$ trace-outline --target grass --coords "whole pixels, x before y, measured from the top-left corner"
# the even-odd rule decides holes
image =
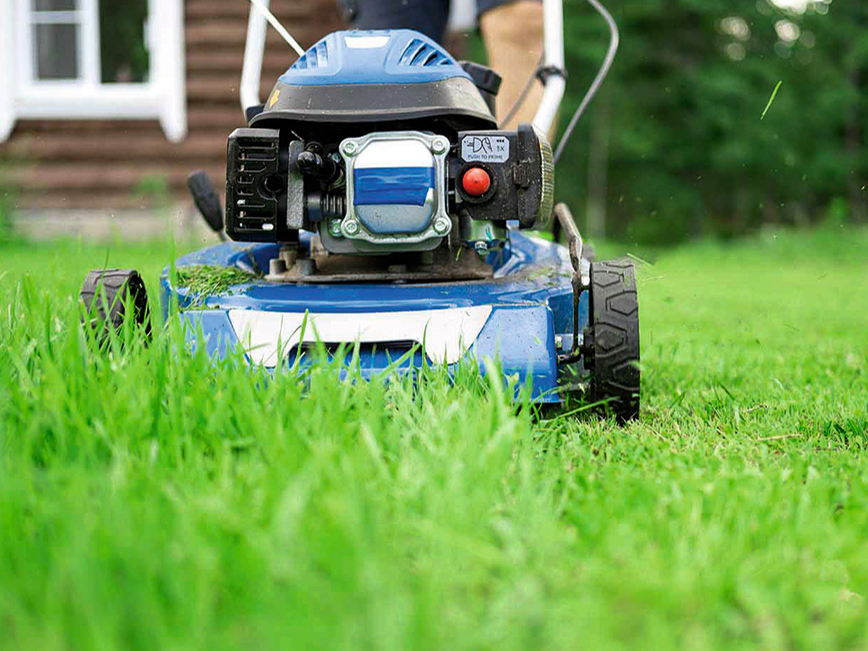
[[[258,275],[236,268],[207,265],[189,265],[175,269],[178,287],[183,288],[189,288],[190,292],[195,295],[198,301],[202,301],[210,296],[228,291],[233,286],[252,282],[257,279]]]
[[[151,287],[173,252],[162,246],[97,248],[72,243],[0,249],[0,649],[220,649],[288,647],[302,649],[850,649],[868,646],[868,476],[865,458],[868,430],[868,231],[827,231],[771,234],[730,247],[707,243],[650,256],[640,272],[644,372],[642,420],[623,429],[596,417],[540,420],[511,408],[501,388],[466,373],[453,388],[435,371],[414,392],[404,383],[340,384],[329,366],[314,368],[306,395],[296,377],[279,373],[271,382],[232,359],[213,368],[203,355],[178,355],[177,328],[158,337],[152,346],[92,353],[79,328],[74,293],[86,269],[105,263],[139,267]]]

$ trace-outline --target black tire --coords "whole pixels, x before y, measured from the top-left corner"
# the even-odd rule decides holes
[[[638,298],[634,264],[629,260],[592,262],[590,269],[590,314],[589,325],[584,332],[583,350],[586,368],[591,372],[591,397],[594,402],[605,401],[605,405],[621,422],[638,418],[640,402],[640,344]]]
[[[111,327],[117,332],[122,327],[125,317],[126,307],[128,303],[133,307],[135,323],[143,328],[146,337],[150,337],[151,327],[147,293],[144,282],[137,271],[124,269],[92,270],[85,279],[80,295],[86,311],[85,313],[95,330],[104,331],[106,327]]]

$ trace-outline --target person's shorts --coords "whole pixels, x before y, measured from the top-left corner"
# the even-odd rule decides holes
[[[356,29],[397,29],[404,28],[416,30],[439,42],[443,41],[450,11],[450,0],[339,0],[345,18]],[[514,0],[476,0],[478,15]]]

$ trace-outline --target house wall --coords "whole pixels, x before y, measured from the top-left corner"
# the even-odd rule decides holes
[[[169,142],[158,121],[19,121],[8,141],[0,145],[0,158],[8,161],[18,209],[94,209],[121,210],[151,207],[156,197],[186,201],[186,177],[192,170],[205,169],[219,187],[224,176],[226,136],[244,122],[238,96],[249,4],[242,0],[185,0],[186,76],[188,135],[179,145]],[[271,9],[299,42],[307,46],[328,32],[342,28],[335,0],[271,0]],[[266,96],[278,75],[297,57],[271,29],[269,32],[262,77],[262,98]],[[167,188],[170,197],[160,197]]]

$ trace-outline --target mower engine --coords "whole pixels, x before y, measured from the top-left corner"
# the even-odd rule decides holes
[[[500,80],[491,70],[475,64],[455,62],[440,46],[415,31],[335,32],[316,44],[280,78],[264,107],[253,115],[249,127],[235,130],[228,142],[226,233],[238,241],[275,241],[292,247],[301,230],[316,234],[323,250],[332,255],[390,255],[468,247],[484,255],[508,242],[507,221],[515,221],[520,228],[545,228],[553,211],[553,156],[547,139],[527,123],[512,131],[498,130],[492,111]],[[315,274],[316,262],[304,268]]]

